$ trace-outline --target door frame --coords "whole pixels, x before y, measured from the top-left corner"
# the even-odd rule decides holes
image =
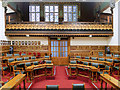
[[[50,55],[51,59],[52,60],[52,57],[51,57],[51,38],[57,38],[57,37],[48,37],[49,56]],[[67,37],[68,40],[68,56],[66,57],[67,58],[69,59],[70,56],[70,37]],[[64,37],[59,37],[59,38],[64,38]],[[69,63],[69,60],[68,60],[68,63]],[[66,37],[65,37],[66,38]]]

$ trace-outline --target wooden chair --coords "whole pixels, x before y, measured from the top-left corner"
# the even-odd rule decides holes
[[[119,77],[120,73],[120,62],[116,63],[115,63],[113,67],[114,71],[113,69],[114,76],[115,74],[115,70],[117,70],[118,74]]]
[[[107,65],[106,64],[105,68],[99,68],[98,70],[98,74],[109,74],[110,76],[110,71],[111,67]]]
[[[1,70],[4,78],[5,72],[6,70],[7,72],[8,67],[6,63],[1,63],[0,68],[0,72]]]
[[[91,57],[91,60],[97,60],[97,57]]]
[[[72,84],[72,90],[85,90],[85,84]]]
[[[46,75],[52,75],[52,74],[53,70],[52,72],[53,68],[52,66],[46,66]],[[53,62],[50,60],[45,60],[46,65],[47,64],[51,64]]]
[[[59,90],[59,85],[46,85],[46,90]]]
[[[76,60],[72,60],[71,62],[70,60],[70,65],[71,63],[72,65],[73,63],[73,66],[68,66],[68,69],[70,69],[70,75],[77,75],[77,68],[78,67],[74,66],[74,63],[75,64],[77,64]]]
[[[14,65],[13,68],[13,72],[14,76],[18,75],[19,74],[24,74],[25,72],[23,68],[18,68],[17,65]]]
[[[34,56],[32,56],[31,59],[34,60],[37,58]]]

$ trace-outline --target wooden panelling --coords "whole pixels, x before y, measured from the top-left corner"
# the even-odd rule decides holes
[[[93,56],[97,57],[98,56],[98,52],[103,52],[104,54],[105,50],[105,46],[71,46],[70,49],[70,56]]]
[[[103,52],[104,56],[105,54],[105,46],[70,46],[70,56],[87,56],[94,57],[98,57],[98,52]],[[110,46],[109,45],[111,54],[120,54],[120,46]]]

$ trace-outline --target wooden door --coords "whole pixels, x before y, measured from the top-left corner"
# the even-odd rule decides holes
[[[67,39],[63,39],[59,40],[55,39],[50,39],[50,46],[51,44],[50,48],[51,52],[51,56],[52,60],[55,65],[68,65],[69,61],[68,59],[69,51],[69,40]]]

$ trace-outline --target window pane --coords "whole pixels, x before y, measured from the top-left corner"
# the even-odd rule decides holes
[[[32,12],[35,12],[35,6],[32,6]]]
[[[45,6],[45,12],[49,12],[49,6]]]
[[[69,13],[69,21],[72,21],[72,13]]]
[[[67,46],[67,41],[65,41],[65,46]]]
[[[35,20],[35,13],[32,13],[32,20],[30,20],[34,22]]]
[[[36,13],[36,21],[39,22],[40,20],[40,13]]]
[[[60,47],[60,52],[62,52],[62,47]]]
[[[49,20],[49,13],[45,13],[45,21],[48,22]]]
[[[56,46],[56,41],[54,41],[54,46]]]
[[[56,51],[56,47],[54,47],[54,51]]]
[[[29,13],[29,21],[32,21],[32,13]]]
[[[73,14],[73,21],[77,21],[77,15],[75,14]]]
[[[40,12],[40,6],[36,6],[36,12]]]
[[[67,21],[67,13],[64,13],[64,21]]]
[[[57,57],[59,57],[58,51],[57,53]]]
[[[53,46],[53,41],[51,41],[51,46]]]
[[[57,46],[57,50],[58,52],[58,48]]]
[[[29,6],[29,12],[32,12],[32,6]]]
[[[53,58],[53,51],[52,53],[51,51],[52,55],[51,55]]]
[[[64,12],[67,12],[67,6],[64,6]]]
[[[58,40],[57,42],[57,47],[58,45]]]
[[[58,13],[55,13],[55,22],[58,22]]]
[[[67,47],[65,47],[65,51],[67,51]]]
[[[50,22],[53,22],[53,13],[50,13]]]
[[[65,53],[65,57],[67,57],[68,56],[66,51]]]
[[[55,12],[58,12],[58,6],[55,6]]]
[[[53,47],[51,47],[51,51],[53,51]]]
[[[73,12],[77,12],[77,6],[73,6]]]
[[[72,12],[72,6],[68,6],[68,12]]]
[[[50,12],[53,12],[53,6],[50,6]]]
[[[64,51],[64,46],[63,48],[63,53]]]
[[[56,52],[54,52],[54,57],[56,57]]]

